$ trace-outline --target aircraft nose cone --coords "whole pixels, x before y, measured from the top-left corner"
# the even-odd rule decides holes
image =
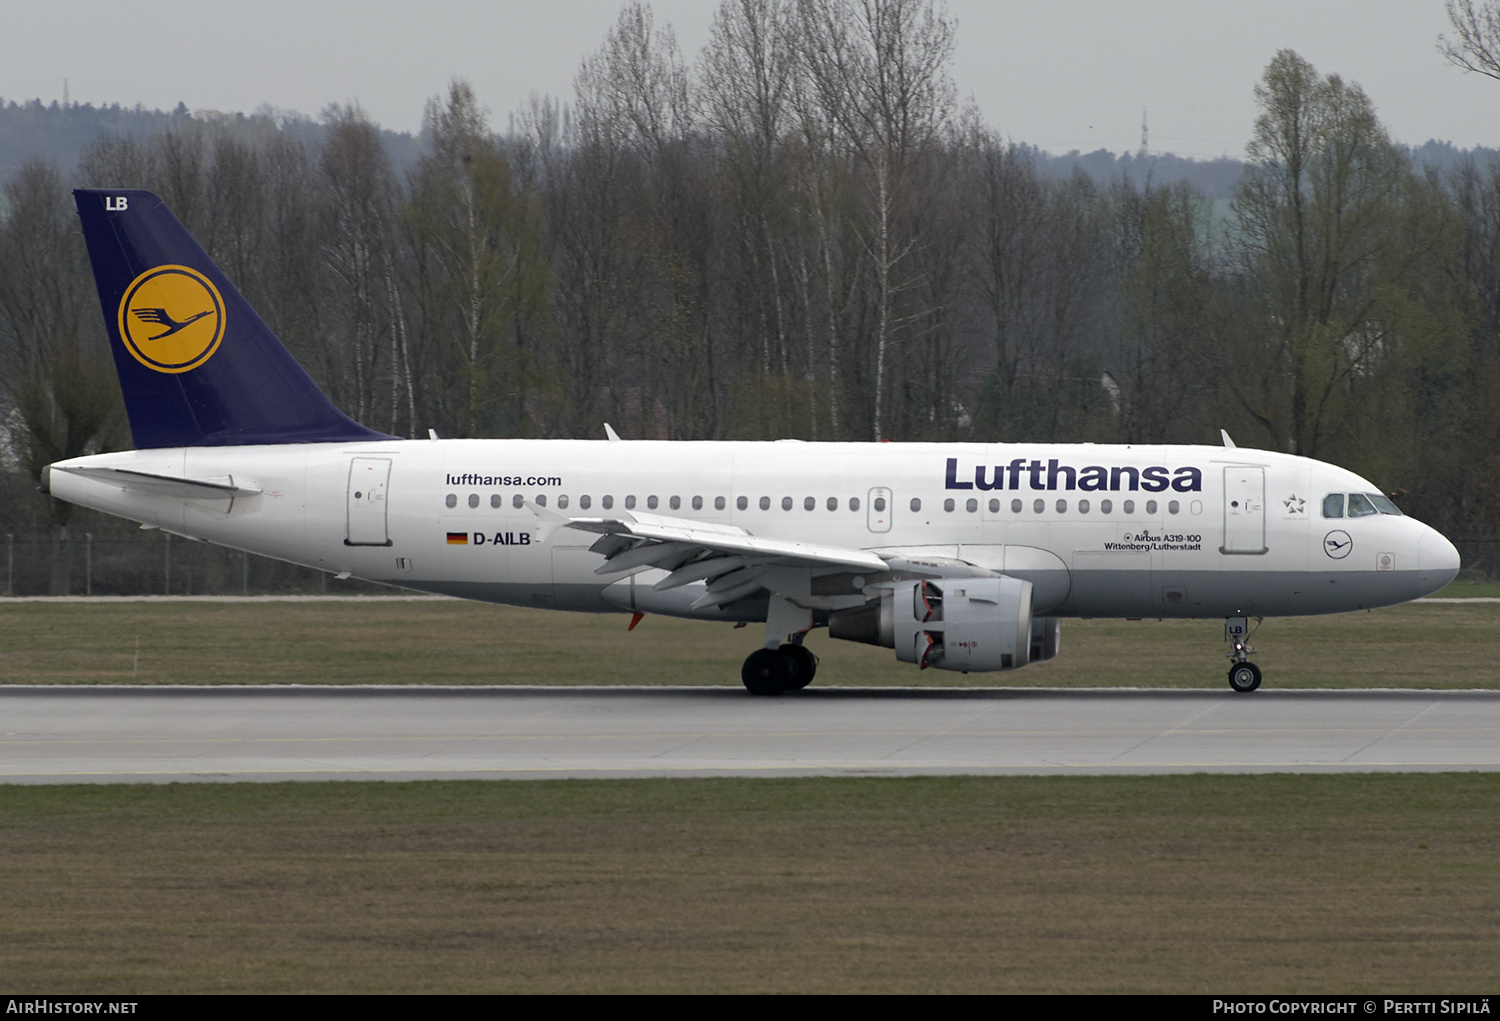
[[[1425,596],[1437,591],[1453,580],[1460,568],[1460,556],[1453,544],[1437,531],[1428,527],[1420,539],[1418,547],[1419,594]]]

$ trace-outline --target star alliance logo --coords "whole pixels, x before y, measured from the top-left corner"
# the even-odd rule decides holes
[[[1299,514],[1304,512],[1305,504],[1304,499],[1293,494],[1283,501],[1289,514]]]

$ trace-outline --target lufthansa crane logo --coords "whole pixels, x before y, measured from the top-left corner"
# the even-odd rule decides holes
[[[1331,559],[1342,559],[1347,557],[1352,548],[1352,539],[1346,531],[1340,530],[1333,530],[1326,535],[1323,542],[1324,551]]]
[[[181,373],[197,368],[214,354],[224,335],[225,313],[223,300],[217,289],[202,273],[182,265],[162,265],[142,273],[130,284],[119,306],[118,322],[121,339],[133,357],[151,370],[167,373]]]

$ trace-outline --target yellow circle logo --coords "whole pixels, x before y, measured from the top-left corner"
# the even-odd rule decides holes
[[[150,369],[167,373],[186,372],[201,365],[213,355],[223,337],[225,326],[224,304],[219,292],[203,274],[183,265],[163,265],[142,273],[131,283],[120,303],[118,321],[121,339],[134,358]]]

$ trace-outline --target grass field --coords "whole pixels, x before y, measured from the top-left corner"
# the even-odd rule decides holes
[[[176,785],[127,787],[0,787],[0,986],[15,993],[685,991],[1368,993],[1493,992],[1500,984],[1500,775],[1423,775],[1067,777]]]
[[[1443,598],[1500,598],[1500,582],[1456,580],[1438,592],[1434,593],[1434,597]]]
[[[50,993],[648,991],[927,992],[1491,992],[1500,980],[1500,774],[1261,776],[858,778],[0,787],[0,990]],[[371,600],[354,603],[0,603],[0,683],[498,683],[737,684],[740,659],[759,642],[759,630],[650,618],[629,634],[623,617],[590,617],[453,602]],[[1367,613],[1269,621],[1255,640],[1270,686],[1500,687],[1491,662],[1500,604],[1415,604]],[[814,637],[822,684],[1224,685],[1219,622],[1066,621],[1060,658],[1003,675],[918,674],[887,651]]]
[[[568,614],[453,601],[405,601],[372,597],[360,602],[256,603],[115,602],[65,603],[0,601],[0,683],[318,684],[739,684],[740,664],[761,641],[762,629],[651,617],[627,633],[627,616]],[[1252,641],[1270,687],[1500,687],[1491,646],[1500,635],[1500,603],[1417,603],[1367,612],[1322,617],[1269,619]],[[891,650],[831,640],[816,631],[808,643],[821,658],[817,685],[1222,686],[1227,668],[1220,621],[1064,620],[1061,654],[1054,660],[999,675],[920,671],[896,661]]]

